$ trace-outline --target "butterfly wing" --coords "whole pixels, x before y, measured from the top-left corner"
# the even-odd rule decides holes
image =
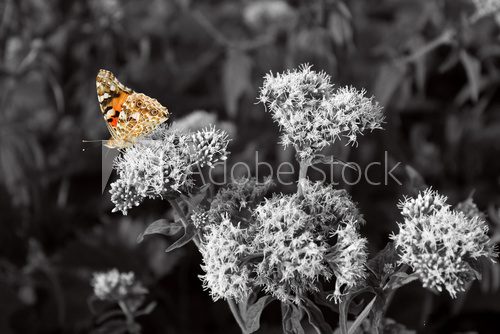
[[[134,93],[134,91],[119,82],[113,74],[109,71],[101,69],[98,74],[96,80],[96,87],[98,100],[100,108],[109,130],[113,139],[119,139],[119,135],[116,130],[122,109],[123,104],[130,95]]]
[[[97,76],[96,82],[97,92],[100,108],[112,137],[107,143],[106,146],[121,148],[128,146],[134,143],[138,137],[148,134],[152,131],[160,124],[168,120],[169,116],[168,110],[155,99],[149,97],[144,94],[137,93],[119,82],[111,72],[104,70],[100,70]]]
[[[166,107],[162,106],[157,100],[149,97],[141,93],[134,93],[129,95],[123,104],[116,127],[115,132],[118,138],[123,141],[130,144],[135,142],[140,137],[149,134],[160,124],[168,120],[169,116],[169,113]]]

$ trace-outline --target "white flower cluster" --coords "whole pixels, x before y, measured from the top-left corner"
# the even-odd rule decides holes
[[[308,183],[304,189],[303,195],[276,195],[266,200],[255,208],[250,221],[241,217],[222,214],[222,223],[208,225],[208,232],[204,235],[203,256],[205,274],[202,279],[214,298],[232,298],[240,301],[254,288],[261,288],[281,301],[299,304],[306,293],[317,291],[317,280],[327,281],[336,276],[336,289],[333,296],[336,301],[365,275],[364,266],[367,257],[365,249],[366,241],[356,232],[360,222],[354,217],[360,217],[354,204],[345,192],[339,191],[335,192],[329,187]],[[343,209],[347,207],[355,208],[354,214]],[[332,191],[329,196],[326,191]]]
[[[207,227],[208,229],[206,241],[200,249],[203,259],[203,263],[202,268],[206,274],[199,277],[203,280],[203,287],[209,290],[212,297],[215,301],[221,298],[232,299],[239,301],[245,300],[251,290],[250,285],[250,272],[249,268],[241,263],[242,259],[251,254],[251,247],[248,241],[248,232],[239,226],[234,226],[229,218],[226,214],[217,225],[214,224]]]
[[[200,167],[207,165],[212,168],[216,162],[226,160],[228,155],[227,148],[229,141],[227,134],[224,131],[216,129],[214,125],[193,133],[191,137],[193,147],[192,160],[197,161]]]
[[[478,19],[492,14],[499,14],[500,10],[500,0],[471,0],[473,4],[475,7],[475,11],[474,18]]]
[[[125,13],[123,9],[123,5],[117,0],[91,0],[89,3],[91,11],[94,15],[100,19],[99,23],[103,25],[110,25],[119,23],[123,18]]]
[[[438,291],[447,290],[454,299],[458,292],[464,291],[466,284],[476,278],[476,272],[473,268],[475,261],[481,257],[493,258],[497,254],[487,235],[488,228],[484,220],[479,216],[469,217],[463,213],[452,209],[446,202],[446,197],[440,195],[434,191],[428,189],[414,198],[407,198],[399,205],[405,222],[399,225],[399,233],[390,237],[395,241],[396,248],[400,253],[400,262],[411,266],[422,282],[424,287],[429,287]]]
[[[343,226],[339,226],[337,230],[332,234],[337,238],[337,242],[327,256],[328,261],[336,278],[335,291],[330,297],[339,302],[342,296],[349,292],[349,290],[365,277],[365,266],[368,256],[366,252],[367,240],[359,235],[356,226],[358,224],[352,222]]]
[[[280,301],[292,301],[298,304],[305,292],[317,290],[315,282],[321,277],[328,281],[332,275],[325,260],[328,246],[322,230],[319,234],[315,230],[316,226],[310,221],[310,217],[301,207],[297,195],[278,195],[268,200],[255,210],[256,220],[259,227],[257,232],[253,239],[255,251],[263,253],[263,259],[256,266],[256,284],[263,287],[264,291],[274,296]]]
[[[116,269],[113,269],[107,272],[94,273],[91,283],[94,290],[94,295],[101,300],[114,301],[120,301],[135,295],[143,295],[147,293],[147,289],[144,288],[140,282],[136,281],[135,276],[133,272],[121,273]]]
[[[193,183],[192,176],[195,164],[210,165],[219,160],[225,160],[227,153],[226,148],[228,144],[228,139],[224,132],[212,128],[198,131],[192,134],[162,125],[151,134],[140,140],[131,147],[126,149],[115,161],[115,166],[119,179],[112,184],[110,189],[111,199],[115,206],[112,212],[121,211],[125,216],[129,209],[140,204],[146,198],[164,198],[178,195],[183,191],[190,189]]]
[[[337,226],[339,223],[348,221],[349,222],[359,224],[364,224],[365,221],[358,208],[345,189],[336,189],[331,185],[325,185],[320,182],[311,182],[308,180],[301,181],[301,186],[305,195],[303,199],[304,204],[310,211],[311,215],[315,220],[315,224],[321,225],[324,221],[330,226]]]
[[[365,96],[365,91],[359,91],[352,87],[346,87],[335,89],[330,81],[330,76],[323,72],[316,72],[311,70],[311,66],[303,65],[298,70],[294,70],[274,76],[270,74],[266,75],[259,97],[260,101],[264,103],[283,132],[280,142],[285,146],[294,145],[301,159],[310,159],[318,152],[334,142],[342,136],[347,137],[350,143],[357,144],[357,135],[366,130],[373,130],[381,127],[383,116],[381,108],[375,100]]]
[[[253,207],[260,202],[273,184],[274,184],[270,178],[265,179],[259,183],[255,178],[239,178],[220,189],[210,204],[210,207],[205,209],[199,208],[192,213],[191,219],[197,228],[202,229],[211,224],[219,224],[223,215],[228,215],[232,220],[241,221],[246,217],[251,216]]]

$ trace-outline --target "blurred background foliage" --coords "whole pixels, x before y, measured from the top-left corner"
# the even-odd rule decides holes
[[[231,162],[254,162],[256,150],[260,159],[276,166],[281,162],[293,160],[293,152],[277,145],[278,130],[256,99],[264,73],[294,67],[305,62],[332,75],[335,83],[365,88],[379,100],[386,113],[385,130],[364,136],[357,148],[335,145],[329,153],[364,166],[373,161],[386,161],[404,183],[400,185],[390,178],[387,186],[372,186],[364,182],[340,185],[350,190],[368,221],[363,233],[370,239],[372,254],[383,247],[398,218],[396,204],[400,197],[427,183],[457,203],[472,194],[481,209],[487,213],[495,240],[500,241],[500,28],[494,12],[474,7],[474,0],[381,0],[374,2],[359,0],[236,0],[141,0],[0,0],[0,315],[0,333],[99,333],[99,314],[93,314],[86,302],[91,293],[89,281],[92,271],[113,268],[135,271],[151,291],[149,298],[159,303],[154,312],[139,319],[146,333],[237,333],[237,327],[223,302],[212,303],[198,279],[200,258],[193,247],[166,254],[162,251],[168,241],[153,237],[138,246],[135,240],[147,224],[168,213],[164,203],[153,202],[133,211],[129,217],[113,214],[107,191],[101,196],[101,144],[82,144],[82,139],[106,139],[108,135],[96,99],[95,76],[99,68],[111,69],[126,85],[155,98],[168,107],[176,121],[191,113],[191,122],[221,121],[232,130]],[[388,315],[420,332],[489,331],[500,326],[500,272],[497,265],[487,268],[484,279],[456,302],[425,291],[416,284],[403,289],[396,297]],[[279,333],[279,306],[270,306],[263,318],[262,333]],[[374,172],[383,183],[383,169]],[[294,188],[278,187],[275,191],[290,191]]]

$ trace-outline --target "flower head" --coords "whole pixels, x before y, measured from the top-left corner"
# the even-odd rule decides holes
[[[342,297],[362,279],[366,276],[365,266],[367,259],[367,255],[366,248],[367,240],[361,237],[356,228],[357,225],[352,223],[341,226],[333,234],[337,239],[337,241],[328,257],[331,266],[336,279],[335,290],[331,297],[338,303]]]
[[[452,210],[445,202],[446,198],[431,190],[427,190],[415,199],[406,199],[400,206],[404,219],[404,223],[399,225],[399,233],[391,236],[400,254],[400,263],[405,263],[411,266],[422,282],[424,286],[441,291],[445,288],[454,299],[458,292],[464,291],[466,284],[476,278],[476,273],[473,267],[474,261],[481,257],[494,258],[496,252],[487,235],[488,228],[484,220],[479,216],[467,217],[464,213]]]
[[[121,211],[125,216],[129,210],[135,206],[139,206],[147,195],[146,193],[147,189],[141,182],[142,181],[133,175],[127,178],[123,178],[119,179],[111,184],[110,194],[111,192],[111,201],[116,205],[112,212]]]
[[[203,282],[204,288],[210,290],[211,297],[215,300],[222,299],[233,299],[237,301],[242,301],[247,297],[251,290],[250,268],[242,261],[247,255],[251,254],[251,243],[248,237],[248,231],[238,225],[234,226],[228,216],[224,215],[219,224],[207,226],[208,231],[205,235],[205,241],[200,249],[203,259],[202,269],[206,272],[200,276]]]
[[[424,191],[418,194],[416,198],[407,197],[399,203],[398,207],[401,211],[401,214],[406,218],[417,218],[421,216],[429,215],[449,206],[450,205],[446,204],[447,198],[434,191],[430,187]]]
[[[219,224],[222,216],[227,215],[234,221],[240,221],[248,219],[252,214],[253,207],[259,203],[273,184],[272,180],[268,178],[260,182],[253,178],[239,178],[220,189],[210,204],[210,206],[207,210],[199,209],[191,216],[193,223],[198,224],[197,228],[202,228],[210,224]]]
[[[134,296],[147,294],[147,289],[144,288],[140,282],[136,281],[135,276],[133,272],[125,273],[120,273],[117,269],[113,269],[107,272],[95,273],[92,279],[91,284],[94,290],[94,295],[101,300],[114,301],[119,301],[127,299]]]
[[[115,161],[115,167],[119,178],[111,186],[110,192],[112,201],[115,205],[114,211],[121,211],[125,216],[129,209],[140,204],[146,198],[163,198],[177,196],[191,188],[193,184],[192,178],[195,164],[212,166],[217,161],[226,159],[228,153],[226,149],[228,142],[227,135],[223,132],[211,127],[192,134],[182,130],[160,124],[156,130],[125,150]]]
[[[206,275],[202,276],[205,286],[210,289],[213,298],[243,298],[250,290],[259,288],[283,302],[293,302],[299,305],[306,293],[317,291],[317,281],[336,277],[337,291],[334,296],[336,301],[353,286],[357,279],[364,276],[364,265],[366,261],[365,240],[358,235],[357,230],[361,218],[355,205],[345,193],[317,183],[305,183],[303,196],[297,194],[289,195],[276,195],[255,206],[256,201],[269,188],[264,184],[259,187],[254,179],[244,183],[236,183],[220,191],[209,210],[202,213],[197,212],[190,218],[204,228],[202,253]]]
[[[260,101],[266,105],[283,132],[281,141],[284,146],[292,144],[296,148],[301,159],[311,159],[313,155],[334,142],[342,136],[347,137],[350,143],[356,143],[357,135],[368,129],[371,130],[380,128],[383,118],[380,105],[371,98],[366,97],[364,91],[358,91],[354,88],[350,87],[335,89],[330,81],[330,76],[323,72],[316,72],[311,70],[311,66],[303,65],[297,70],[290,71],[274,76],[270,74],[266,75],[260,94]]]
[[[184,133],[176,131],[164,126],[159,126],[157,130],[142,140],[139,141],[131,147],[126,149],[115,161],[115,166],[120,180],[129,179],[133,179],[135,184],[140,184],[141,188],[146,195],[151,198],[167,196],[172,193],[178,193],[182,190],[191,186],[192,162],[189,153],[189,137]],[[112,186],[111,193],[115,190]]]
[[[310,221],[310,216],[301,208],[298,196],[294,195],[276,195],[255,209],[256,222],[258,226],[257,231],[253,239],[256,249],[263,254],[263,260],[256,265],[257,279],[257,284],[263,286],[265,291],[282,301],[291,301],[299,304],[302,296],[308,291],[317,291],[316,282],[320,277],[328,280],[332,275],[325,260],[325,255],[328,249],[328,245],[322,234],[314,231],[315,227]]]
[[[201,168],[206,165],[210,167],[214,167],[214,163],[226,160],[228,152],[226,150],[229,142],[228,135],[223,131],[217,129],[213,126],[197,131],[191,135],[192,146],[193,146],[192,160],[197,162]]]
[[[320,182],[314,182],[304,179],[300,185],[303,190],[303,199],[302,204],[305,210],[310,213],[316,224],[322,226],[329,232],[334,231],[339,224],[353,224],[357,226],[365,222],[357,206],[352,200],[349,194],[343,189],[334,189],[332,185],[325,185]]]

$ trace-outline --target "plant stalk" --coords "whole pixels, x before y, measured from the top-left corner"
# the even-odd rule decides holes
[[[131,334],[140,334],[141,332],[140,327],[136,322],[134,316],[130,310],[127,304],[122,300],[121,299],[118,303],[122,311],[126,318],[126,322],[128,331]]]
[[[238,308],[234,300],[230,299],[228,299],[227,302],[231,311],[243,334],[247,334],[248,332],[246,329],[246,327],[243,319],[242,318]]]
[[[169,202],[176,212],[180,218],[182,224],[185,229],[188,226],[189,222],[186,216],[183,211],[179,205],[176,200],[169,200]],[[200,241],[198,236],[196,235],[193,239],[193,241],[199,250],[200,246]]]
[[[299,176],[298,181],[297,192],[299,196],[302,196],[303,194],[302,184],[305,180],[307,176],[307,172],[310,165],[310,161],[304,160],[300,160],[299,163],[300,168],[299,171]]]

